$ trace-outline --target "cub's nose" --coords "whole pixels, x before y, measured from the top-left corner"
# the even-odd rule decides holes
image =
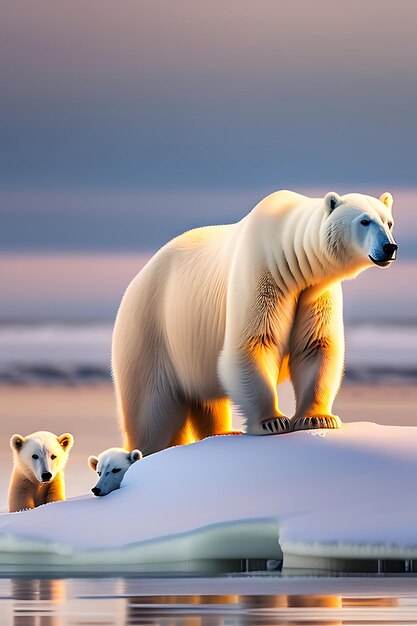
[[[52,474],[49,472],[43,472],[41,476],[43,482],[47,482],[52,478]]]
[[[387,259],[392,260],[396,259],[396,252],[398,248],[397,244],[388,243],[383,245],[383,251],[387,254]]]
[[[101,489],[97,487],[93,487],[91,490],[94,495],[96,496],[100,496],[101,492]]]

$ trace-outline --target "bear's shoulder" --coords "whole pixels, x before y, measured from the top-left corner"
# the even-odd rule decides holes
[[[280,190],[270,194],[260,201],[253,210],[254,213],[258,215],[271,215],[284,214],[296,206],[309,202],[311,198],[299,193],[288,190]]]
[[[187,231],[171,240],[167,246],[168,248],[181,249],[191,249],[196,247],[200,247],[222,238],[222,236],[226,236],[233,224],[229,224],[227,225],[213,225],[195,228]]]

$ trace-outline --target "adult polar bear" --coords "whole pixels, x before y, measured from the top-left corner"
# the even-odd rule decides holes
[[[199,228],[185,233],[165,245],[146,265],[127,288],[118,313],[114,329],[112,363],[118,406],[127,449],[138,448],[149,454],[173,445],[231,431],[231,400],[239,406],[246,420],[247,433],[261,435],[318,427],[338,428],[341,420],[332,413],[332,405],[341,381],[344,357],[344,342],[341,282],[374,265],[387,267],[395,257],[397,247],[392,235],[392,196],[385,192],[379,199],[354,193],[343,196],[331,192],[321,199],[311,198],[289,191],[278,191],[265,198],[237,224]],[[289,420],[279,409],[276,384],[288,375],[291,379],[296,397],[296,414]]]

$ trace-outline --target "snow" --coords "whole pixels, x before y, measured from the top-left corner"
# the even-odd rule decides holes
[[[363,422],[345,425],[337,431],[308,431],[268,437],[242,436],[213,437],[188,446],[172,448],[148,457],[133,465],[126,474],[120,489],[103,498],[88,495],[29,511],[0,515],[0,564],[48,564],[90,567],[150,564],[164,564],[165,569],[179,561],[214,559],[284,559],[284,566],[302,568],[326,559],[417,559],[417,507],[415,497],[417,470],[417,428],[385,426]]]

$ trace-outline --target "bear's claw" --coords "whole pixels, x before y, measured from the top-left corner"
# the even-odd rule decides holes
[[[292,431],[304,430],[317,429],[322,428],[333,429],[337,429],[341,427],[341,422],[338,416],[332,416],[324,415],[320,416],[303,417],[295,419],[292,425]]]
[[[266,434],[280,434],[290,432],[291,428],[290,422],[289,418],[284,417],[282,418],[273,418],[269,420],[264,421],[261,425]]]

